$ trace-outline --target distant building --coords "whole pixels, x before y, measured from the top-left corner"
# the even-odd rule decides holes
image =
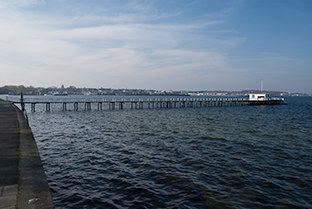
[[[267,93],[250,93],[249,96],[249,101],[269,101],[269,94]]]

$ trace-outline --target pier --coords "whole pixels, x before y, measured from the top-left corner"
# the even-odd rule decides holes
[[[22,112],[15,106],[11,103],[0,99],[0,169],[0,208],[34,208],[51,209],[53,208],[53,204],[50,191],[39,154],[36,143],[31,130]]]
[[[66,111],[69,109],[76,111],[82,110],[89,111],[93,108],[100,111],[105,109],[112,110],[119,109],[121,110],[125,108],[132,109],[141,109],[145,108],[149,109],[162,108],[187,108],[210,107],[223,107],[238,106],[261,105],[273,105],[284,104],[284,98],[271,98],[265,101],[251,100],[247,98],[173,98],[160,99],[158,98],[148,98],[142,99],[122,99],[118,100],[114,99],[110,100],[94,101],[26,101],[12,102],[15,103],[19,103],[24,107],[26,103],[31,106],[31,111],[34,112],[36,111],[36,105],[44,105],[45,112],[51,112],[51,104],[58,104],[61,108],[62,111]]]

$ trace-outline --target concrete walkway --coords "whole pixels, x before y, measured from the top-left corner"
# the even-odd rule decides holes
[[[13,208],[38,208],[42,209],[47,208],[53,208],[52,199],[37,147],[32,133],[21,111],[9,102],[0,100],[0,209]]]

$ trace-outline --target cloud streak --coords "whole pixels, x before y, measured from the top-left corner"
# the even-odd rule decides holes
[[[105,4],[91,5],[92,1],[88,3],[83,2],[61,1],[54,5],[49,2],[32,0],[19,0],[6,3],[0,1],[1,32],[0,37],[0,71],[2,75],[0,83],[8,83],[43,86],[59,85],[63,84],[68,85],[99,87],[151,88],[164,89],[172,88],[189,89],[213,89],[216,85],[220,90],[222,85],[215,80],[217,78],[227,80],[232,76],[245,73],[248,69],[243,62],[257,63],[256,59],[233,59],[227,54],[232,51],[247,43],[249,39],[245,37],[237,30],[228,26],[228,17],[237,10],[231,5],[221,8],[219,12],[192,14],[188,14],[188,8],[178,8],[173,11],[162,10],[148,1],[131,1],[123,5]],[[193,85],[184,83],[190,78],[197,80]],[[72,3],[72,7],[61,7]],[[14,76],[6,71],[14,72]],[[42,79],[36,79],[37,74]],[[50,79],[44,79],[46,75]],[[53,6],[54,10],[48,9]],[[166,84],[169,80],[171,84]]]

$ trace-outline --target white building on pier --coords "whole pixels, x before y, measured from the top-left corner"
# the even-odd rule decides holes
[[[250,93],[249,96],[249,101],[269,101],[270,99],[270,97],[268,93]]]

